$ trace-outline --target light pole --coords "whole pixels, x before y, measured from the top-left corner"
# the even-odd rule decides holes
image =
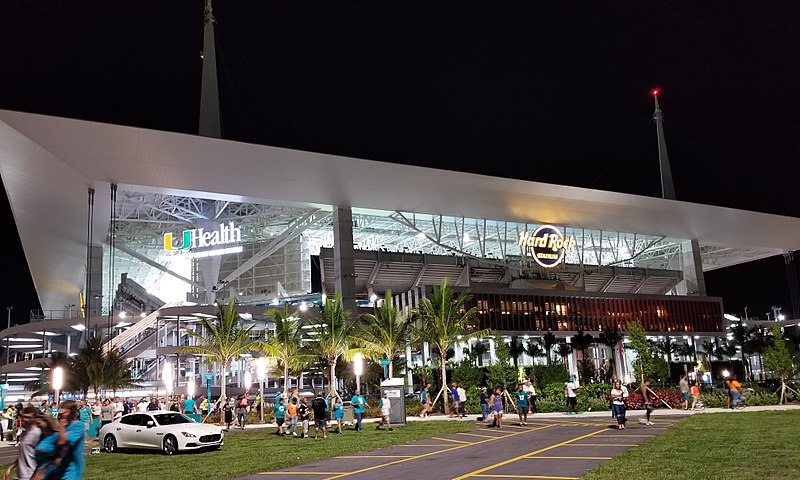
[[[259,383],[259,387],[260,403],[259,407],[260,415],[260,419],[261,423],[264,423],[264,382],[266,378],[267,372],[267,359],[264,357],[259,357],[256,361],[256,370]]]
[[[162,374],[166,392],[167,394],[167,401],[169,401],[169,397],[171,397],[174,385],[173,384],[173,373],[171,364],[167,361],[164,366],[163,374]]]
[[[360,353],[356,353],[353,360],[353,369],[356,379],[356,390],[360,390],[360,377],[363,373],[363,355]]]
[[[6,366],[8,366],[10,362],[10,336],[7,330],[6,335],[7,342],[6,351]],[[7,329],[10,329],[11,323],[11,310],[15,307],[11,306],[7,307]],[[5,374],[4,383],[7,384],[8,382],[8,370]]]
[[[51,382],[53,387],[55,391],[55,399],[57,406],[57,410],[60,410],[60,391],[62,390],[64,381],[64,371],[62,367],[58,366],[53,369],[52,374]]]

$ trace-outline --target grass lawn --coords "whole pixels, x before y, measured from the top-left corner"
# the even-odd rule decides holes
[[[372,450],[417,439],[458,432],[469,431],[475,427],[473,422],[430,421],[426,422],[413,422],[401,427],[396,427],[393,432],[375,430],[374,426],[367,424],[361,433],[346,429],[342,435],[333,434],[327,439],[300,439],[289,436],[282,438],[271,434],[275,429],[254,430],[226,435],[223,450],[198,453],[187,453],[169,457],[156,452],[104,453],[87,457],[86,480],[109,480],[138,480],[144,478],[166,478],[176,480],[224,479],[303,464],[321,459],[363,451]]]
[[[589,472],[582,480],[618,480],[622,477],[636,478],[724,480],[769,479],[800,479],[800,411],[784,411],[780,412],[755,412],[703,414],[692,416],[639,447],[631,449]]]

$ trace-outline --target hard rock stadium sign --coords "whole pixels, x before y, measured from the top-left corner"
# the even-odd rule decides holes
[[[547,268],[551,268],[557,265],[561,262],[568,251],[574,251],[576,244],[575,236],[571,235],[566,238],[561,231],[552,225],[542,225],[535,230],[532,234],[527,231],[519,233],[519,245],[528,247],[531,256],[541,266]]]

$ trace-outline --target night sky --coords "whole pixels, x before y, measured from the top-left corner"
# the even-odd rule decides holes
[[[215,0],[223,136],[228,139],[350,156],[659,197],[660,189],[651,87],[660,86],[676,194],[682,200],[800,217],[800,190],[796,187],[800,148],[800,27],[800,6],[794,2],[541,2],[500,2],[461,0],[456,2],[276,1],[250,2]],[[188,133],[196,133],[200,93],[203,1],[148,2],[114,1],[0,2],[0,108]],[[722,296],[728,312],[762,316],[775,304],[791,309],[783,257],[778,257],[707,274],[709,294]],[[14,320],[20,323],[38,305],[20,245],[7,248],[1,306],[15,305]],[[0,206],[10,236],[14,224],[6,204]]]

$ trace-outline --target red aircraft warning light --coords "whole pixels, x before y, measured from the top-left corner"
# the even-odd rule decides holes
[[[660,88],[653,88],[650,93],[651,93],[652,96],[657,97],[660,93]]]

